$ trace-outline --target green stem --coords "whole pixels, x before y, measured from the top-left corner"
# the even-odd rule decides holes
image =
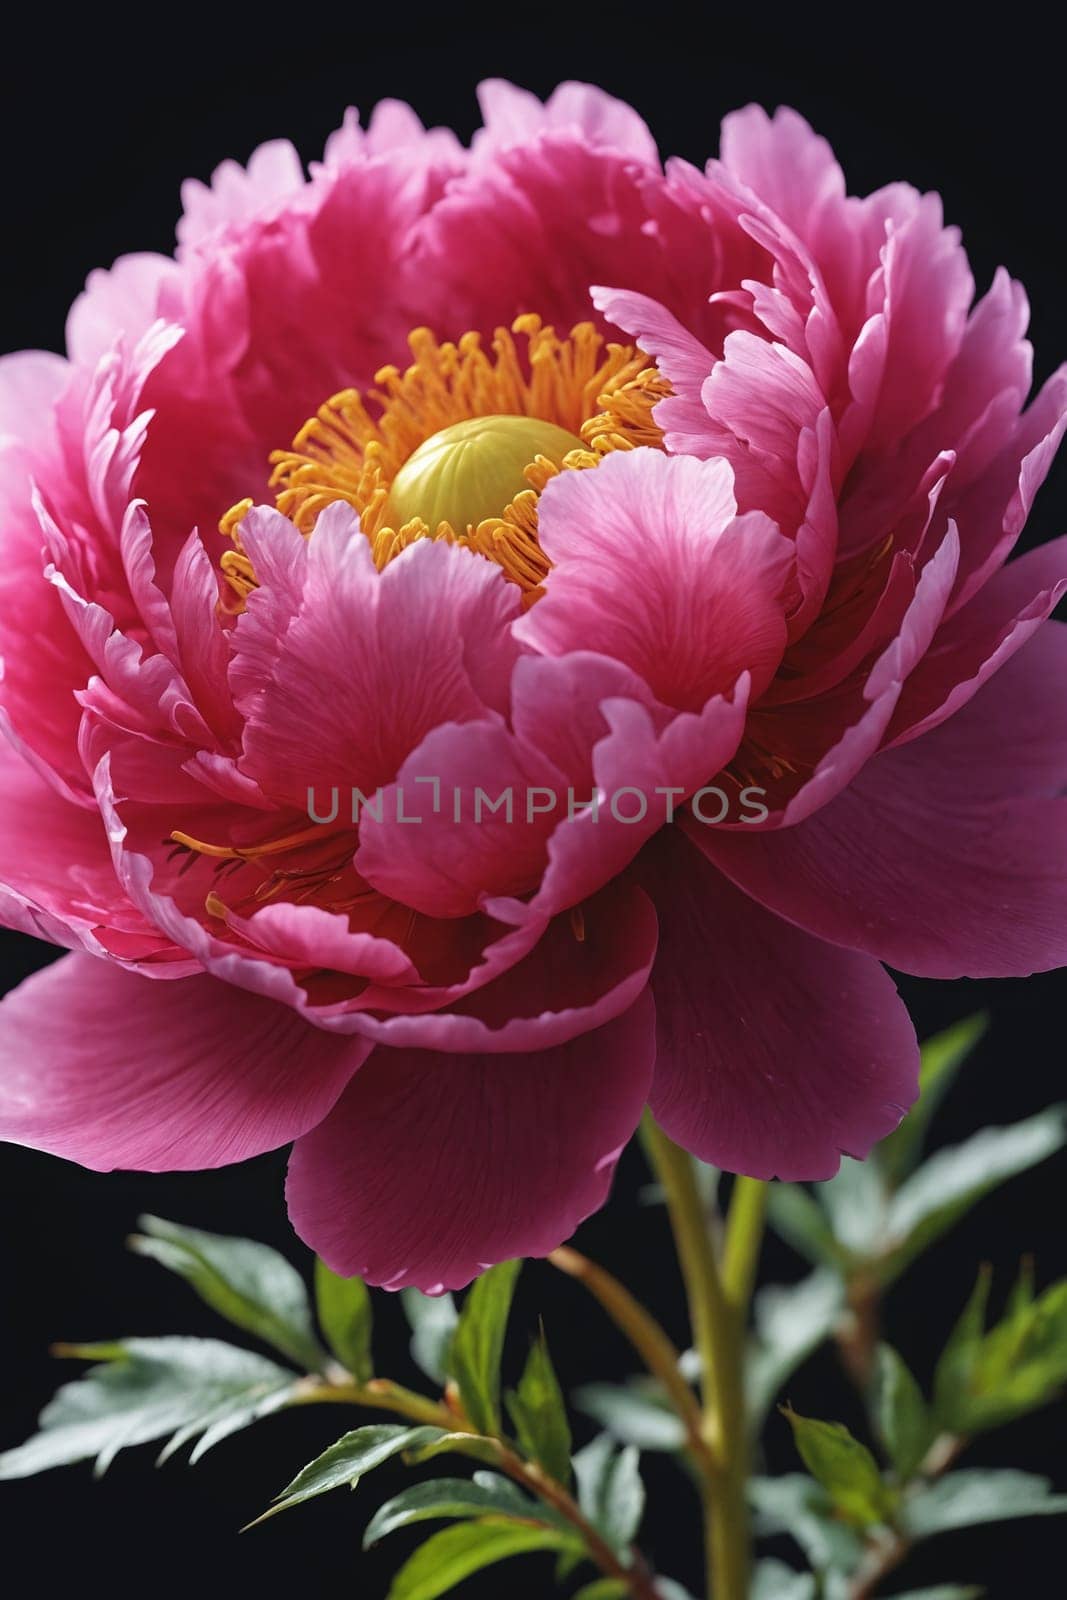
[[[767,1210],[768,1184],[760,1180],[740,1176],[735,1179],[727,1217],[723,1262],[723,1284],[728,1298],[743,1317],[750,1301],[755,1281]]]
[[[708,1593],[716,1600],[747,1600],[750,1562],[750,1535],[746,1491],[748,1471],[743,1362],[744,1306],[735,1297],[752,1282],[762,1211],[746,1196],[747,1222],[735,1221],[734,1267],[729,1294],[713,1247],[711,1224],[698,1190],[691,1158],[674,1144],[647,1115],[641,1133],[664,1190],[687,1294],[696,1347],[701,1358],[704,1432],[715,1466],[705,1492],[705,1527],[708,1556]]]
[[[626,1287],[603,1268],[568,1246],[560,1246],[547,1258],[557,1269],[581,1282],[598,1301],[641,1357],[650,1373],[659,1378],[673,1407],[686,1429],[689,1451],[697,1468],[703,1477],[711,1476],[714,1466],[704,1433],[702,1412],[695,1395],[681,1372],[679,1354],[660,1325]]]
[[[590,1558],[605,1576],[625,1585],[632,1600],[658,1600],[653,1578],[638,1551],[631,1551],[631,1564],[625,1565],[585,1516],[569,1491],[533,1462],[526,1461],[506,1439],[479,1435],[444,1403],[435,1402],[387,1379],[373,1379],[362,1385],[338,1368],[335,1375],[305,1379],[294,1404],[343,1403],[386,1410],[416,1422],[433,1424],[457,1435],[470,1434],[470,1453],[481,1462],[488,1450],[501,1470],[546,1503],[572,1525],[585,1544]],[[456,1447],[462,1454],[461,1442],[457,1436]]]

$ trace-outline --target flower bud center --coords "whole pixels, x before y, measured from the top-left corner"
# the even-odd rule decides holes
[[[524,472],[540,454],[559,467],[569,451],[586,449],[580,437],[555,424],[532,416],[499,414],[470,418],[437,431],[419,445],[398,470],[389,489],[386,518],[397,529],[417,516],[432,530],[444,521],[458,532],[477,527],[484,519],[498,516],[517,494],[531,486]]]

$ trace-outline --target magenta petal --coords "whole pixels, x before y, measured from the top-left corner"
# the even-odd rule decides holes
[[[287,1191],[290,1213],[295,1229],[337,1272],[394,1288],[412,1284],[427,1291],[462,1287],[487,1265],[522,1256],[543,1256],[562,1242],[607,1196],[618,1155],[636,1127],[647,1095],[654,1055],[654,1009],[647,990],[630,1012],[564,1046],[530,1055],[440,1055],[427,1051],[378,1049],[356,1077],[330,1116],[293,1148]]]
[[[933,732],[880,755],[831,804],[796,828],[745,836],[694,828],[693,840],[734,882],[769,908],[822,938],[869,953],[903,971],[936,978],[1018,976],[1067,964],[1067,800],[1055,797],[1067,782],[1067,733],[1061,684],[1067,660],[1060,624],[1047,623],[1035,639],[960,711]]]
[[[659,838],[643,864],[661,920],[661,942],[653,979],[658,1021],[657,1062],[650,1104],[656,1118],[670,1136],[699,1157],[727,1170],[762,1178],[820,1181],[834,1175],[842,1153],[862,1157],[895,1127],[917,1093],[918,1050],[911,1022],[890,978],[876,962],[813,939],[762,909],[719,877],[675,829]]]
[[[0,1138],[65,1156],[93,1169],[193,1170],[226,1165],[275,1148],[308,1131],[326,1115],[371,1046],[361,1040],[328,1036],[309,1026],[291,1010],[205,975],[171,981],[153,980],[106,961],[72,954],[26,980],[0,1005]]]
[[[656,915],[645,894],[631,881],[621,877],[581,904],[580,917],[556,916],[528,955],[481,989],[459,999],[450,1009],[416,1015],[361,1016],[358,1029],[364,1036],[389,1045],[463,1054],[542,1051],[586,1034],[629,1009],[646,986],[655,954],[657,935]]]

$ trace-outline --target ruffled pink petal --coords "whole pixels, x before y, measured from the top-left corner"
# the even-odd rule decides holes
[[[703,461],[643,449],[609,455],[595,472],[563,472],[546,487],[539,506],[539,538],[553,565],[543,598],[516,624],[516,634],[541,653],[558,656],[582,648],[619,660],[634,671],[662,704],[698,711],[713,694],[730,690],[742,672],[751,674],[755,699],[772,679],[786,644],[786,627],[781,596],[793,566],[793,546],[764,515],[734,518],[733,474],[725,460]]]
[[[820,809],[842,791],[881,748],[903,687],[929,648],[942,619],[958,566],[959,539],[951,523],[939,547],[924,567],[890,644],[883,649],[857,687],[826,704],[776,706],[751,718],[748,733],[765,750],[799,760],[802,778],[769,791],[767,828],[793,827]],[[755,826],[744,820],[723,822],[723,829],[739,828],[745,834]],[[811,747],[821,752],[812,758]]]
[[[0,1138],[63,1155],[93,1169],[192,1170],[229,1164],[275,1148],[314,1127],[329,1111],[369,1049],[362,1041],[325,1037],[289,1011],[206,976],[156,982],[106,961],[73,954],[29,978],[0,1004]]]
[[[0,921],[47,941],[101,955],[111,949],[132,959],[150,957],[164,941],[126,899],[113,868],[105,829],[98,811],[74,804],[50,785],[6,739],[0,738]]]
[[[696,713],[673,713],[653,700],[642,680],[621,663],[586,651],[560,657],[526,657],[516,668],[512,685],[512,726],[486,721],[438,727],[417,747],[381,797],[379,811],[364,810],[356,870],[382,892],[431,916],[459,917],[481,908],[514,922],[530,912],[548,917],[593,893],[625,867],[645,841],[695,791],[735,755],[744,725],[748,681],[742,677],[729,696],[714,696]],[[529,904],[514,898],[536,890]]]
[[[789,107],[779,107],[771,118],[759,105],[751,104],[727,115],[723,120],[720,149],[722,165],[749,188],[799,236],[817,244],[822,240],[827,214],[839,213],[845,193],[845,179],[828,143],[814,132],[805,119]]]
[[[0,581],[0,700],[3,721],[58,784],[77,787],[80,775],[71,769],[79,713],[70,690],[85,683],[90,666],[78,642],[64,622],[57,596],[43,579],[42,531],[33,503],[34,482],[62,482],[66,476],[57,443],[56,407],[74,377],[68,362],[50,353],[32,351],[0,357],[0,524],[3,530]]]
[[[562,332],[591,317],[590,285],[608,283],[659,300],[699,337],[723,324],[722,312],[709,308],[708,297],[732,265],[729,221],[722,238],[704,197],[665,183],[661,174],[627,151],[600,144],[573,128],[561,127],[521,143],[494,149],[449,184],[446,194],[415,224],[408,264],[418,286],[419,317],[437,330],[454,338],[471,327],[487,334],[531,310]]]
[[[305,977],[308,964],[301,942],[308,936],[310,919],[267,916],[261,937],[256,914],[247,919],[248,936],[234,937],[227,927],[203,922],[203,892],[194,897],[180,873],[160,862],[159,842],[168,829],[154,807],[138,817],[134,837],[115,797],[110,775],[110,757],[105,750],[93,766],[95,794],[105,823],[116,873],[128,898],[157,932],[165,948],[160,957],[185,972],[190,959],[201,969],[235,986],[293,1008],[318,1027],[335,1034],[359,1032],[362,1011],[419,1013],[450,1005],[490,983],[528,955],[544,931],[550,917],[525,905],[502,904],[491,917],[474,918],[470,925],[453,923],[448,933],[449,973],[443,980],[436,972],[437,963],[411,987],[397,986],[397,948],[359,933],[346,935],[335,919],[330,920],[329,944],[333,953],[342,957],[338,971],[365,971],[372,981],[311,998],[294,975],[294,964]],[[426,931],[431,943],[441,944],[443,929],[431,927]]]
[[[428,1051],[377,1049],[326,1121],[295,1144],[286,1194],[296,1232],[337,1271],[396,1289],[409,1284],[431,1292],[462,1287],[486,1266],[511,1258],[547,1255],[605,1200],[619,1153],[637,1125],[648,1090],[654,1052],[654,1012],[648,993],[624,1016],[559,1048],[530,1055],[438,1055]]]
[[[1047,543],[1012,562],[994,576],[976,596],[938,629],[930,649],[907,680],[887,734],[887,743],[905,743],[937,727],[966,704],[1041,627],[1067,589],[1067,536]]]
[[[665,448],[673,454],[689,454],[704,458],[715,454],[717,438],[700,394],[713,365],[716,357],[664,307],[644,294],[595,286],[590,290],[593,303],[606,319],[632,337],[643,351],[655,358],[658,369],[671,385],[671,394],[657,405],[654,418],[664,433]]]
[[[376,104],[365,131],[360,125],[359,115],[355,108],[347,107],[341,127],[328,137],[320,170],[330,173],[372,157],[395,157],[400,154],[422,160],[429,166],[445,166],[451,163],[458,172],[467,165],[467,153],[451,129],[440,127],[427,129],[411,106],[404,102],[387,97]],[[313,179],[320,169],[318,163],[310,163]]]
[[[254,151],[245,169],[232,160],[223,161],[214,171],[208,185],[192,178],[183,182],[181,194],[184,211],[177,230],[179,243],[185,249],[202,242],[227,224],[242,222],[258,214],[262,214],[298,193],[305,181],[299,155],[289,140],[277,139],[263,144]]]
[[[71,361],[82,367],[91,368],[112,349],[117,339],[124,337],[132,344],[149,329],[161,314],[160,306],[167,290],[177,284],[179,272],[173,260],[158,254],[142,252],[120,257],[110,269],[96,269],[89,276],[85,290],[74,302],[67,319],[66,342]]]
[[[260,555],[277,539],[291,565],[279,594],[269,582],[254,593],[236,627],[231,682],[245,719],[241,770],[276,799],[306,810],[311,789],[320,789],[319,811],[333,785],[341,787],[347,800],[353,787],[368,796],[393,779],[408,753],[438,724],[484,717],[503,702],[517,649],[508,628],[519,607],[519,593],[494,564],[443,542],[417,541],[379,573],[355,514],[340,501],[323,512],[312,539],[306,541],[276,513],[264,508],[242,537],[258,571]],[[296,590],[299,581],[299,606],[292,616]]]
[[[1062,692],[1065,653],[1060,625],[1050,624],[951,721],[922,738],[881,755],[831,804],[797,828],[748,836],[694,828],[693,840],[733,881],[764,905],[817,936],[876,956],[902,971],[940,978],[1018,976],[1067,964],[1067,800],[1056,797],[1067,782],[1067,733]]]
[[[529,143],[545,132],[574,133],[593,146],[616,151],[651,166],[659,165],[655,141],[646,124],[630,106],[591,84],[568,81],[557,86],[544,104],[533,94],[502,79],[488,79],[478,85],[478,97],[485,128],[476,135],[472,149],[480,156],[511,145]]]
[[[522,1052],[548,1049],[590,1032],[630,1008],[646,986],[657,946],[656,916],[645,894],[632,883],[621,878],[582,903],[580,914],[556,916],[529,955],[487,985],[439,1012],[381,1018],[364,1013],[358,1025],[362,1035],[381,1043],[459,1053]]]
[[[918,1050],[912,1025],[889,977],[876,962],[809,937],[756,905],[717,875],[675,829],[657,839],[642,862],[643,876],[661,918],[661,943],[653,979],[658,1021],[657,1065],[649,1104],[667,1134],[698,1156],[726,1170],[765,1179],[824,1180],[837,1171],[841,1153],[861,1157],[894,1128],[918,1093]]]

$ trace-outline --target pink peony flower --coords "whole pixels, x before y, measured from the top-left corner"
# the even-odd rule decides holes
[[[287,1196],[296,1230],[338,1270],[390,1285],[457,1286],[495,1260],[549,1251],[605,1198],[614,1165],[648,1101],[667,1133],[706,1160],[753,1175],[822,1179],[891,1130],[916,1092],[916,1041],[883,965],[931,976],[1023,974],[1067,961],[1064,630],[1045,621],[1067,577],[1064,540],[1006,564],[1067,419],[1065,370],[1031,402],[1025,296],[1003,272],[976,305],[966,257],[936,198],[900,185],[851,199],[829,149],[793,111],[735,113],[706,172],[660,160],[637,114],[593,88],[565,84],[546,102],[493,82],[471,150],[387,102],[363,132],[351,113],[307,178],[284,142],[186,188],[176,259],[135,255],[94,276],[70,315],[67,358],[28,352],[4,360],[2,916],[71,952],[13,992],[0,1011],[0,1135],[104,1169],[215,1167],[295,1140]]]

